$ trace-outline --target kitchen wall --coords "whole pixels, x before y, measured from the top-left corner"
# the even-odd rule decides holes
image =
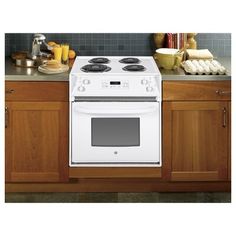
[[[144,55],[152,55],[153,50],[155,49],[153,43],[151,34],[135,33],[131,34],[123,33],[99,33],[95,34],[81,33],[76,34],[45,34],[47,41],[53,41],[61,43],[65,42],[69,43],[71,47],[77,52],[79,51],[79,55],[116,55]],[[6,34],[5,40],[6,44],[6,56],[9,56],[12,52],[20,50],[31,50],[31,46],[32,38],[33,34]]]
[[[229,33],[200,33],[196,35],[197,45],[198,48],[200,49],[204,49],[206,48],[210,50],[214,55],[215,56],[222,57],[226,56],[225,57],[231,56],[231,34]]]
[[[71,48],[72,48],[81,55],[92,55],[97,56],[108,55],[106,56],[113,55],[122,56],[126,55],[141,56],[152,55],[155,50],[153,39],[153,35],[149,33],[95,33],[97,34],[89,33],[71,33],[67,34],[63,33],[51,33],[53,34],[45,33],[47,41],[54,41],[60,43],[66,42],[70,44]],[[198,48],[207,48],[216,56],[231,56],[231,34],[215,33],[198,33],[196,39],[198,44]],[[23,50],[31,51],[32,38],[33,34],[25,33],[16,34],[5,34],[5,55],[10,56],[12,52]]]

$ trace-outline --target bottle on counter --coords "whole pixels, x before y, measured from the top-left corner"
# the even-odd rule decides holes
[[[154,36],[154,41],[156,48],[156,49],[161,48],[163,48],[165,45],[165,33],[155,33]]]
[[[187,33],[187,40],[188,48],[191,49],[197,49],[197,43],[194,37],[198,34],[195,33]]]

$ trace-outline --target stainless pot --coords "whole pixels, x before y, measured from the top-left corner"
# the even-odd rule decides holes
[[[35,67],[35,61],[30,59],[16,59],[15,64],[16,62],[16,66],[25,67]]]
[[[41,65],[45,62],[47,61],[42,59],[37,59],[35,60],[24,58],[26,59],[16,59],[15,64],[17,65],[15,66],[24,67],[37,67]]]

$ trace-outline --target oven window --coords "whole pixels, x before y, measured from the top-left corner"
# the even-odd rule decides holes
[[[92,118],[91,121],[91,136],[92,146],[140,146],[140,118]]]

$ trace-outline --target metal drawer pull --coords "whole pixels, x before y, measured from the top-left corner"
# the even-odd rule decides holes
[[[225,129],[226,125],[226,114],[227,112],[225,106],[223,109],[223,122],[222,127],[224,127]]]
[[[7,128],[9,124],[9,110],[7,106],[5,108],[5,128]]]
[[[10,94],[14,92],[14,90],[12,89],[7,90],[5,92],[6,94]]]
[[[230,91],[216,90],[216,94],[221,95],[226,95],[231,94],[231,91]]]

